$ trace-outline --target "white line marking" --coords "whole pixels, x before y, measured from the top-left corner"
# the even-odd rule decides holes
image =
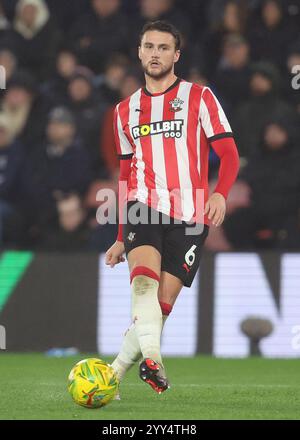
[[[291,385],[279,384],[183,384],[171,383],[172,387],[185,387],[206,388],[210,387],[217,388],[228,388],[232,387],[237,388],[296,388],[300,388],[300,386]],[[144,384],[140,383],[125,383],[124,386],[144,386]]]

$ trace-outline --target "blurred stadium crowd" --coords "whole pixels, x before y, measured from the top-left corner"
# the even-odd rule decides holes
[[[187,80],[210,86],[217,95],[229,117],[241,156],[241,168],[239,178],[229,197],[227,218],[222,228],[212,228],[206,246],[209,250],[300,249],[300,91],[292,87],[292,67],[300,64],[300,0],[228,0],[0,0],[0,63],[6,70],[7,88],[0,91],[0,247],[54,251],[105,251],[116,238],[117,225],[98,226],[95,214],[99,204],[95,199],[99,188],[117,189],[118,160],[115,154],[112,123],[114,105],[131,94],[144,83],[137,56],[138,35],[143,24],[148,20],[167,19],[181,30],[183,41],[182,55],[176,69],[177,75]],[[213,187],[218,172],[218,159],[211,151],[210,162],[210,180]]]

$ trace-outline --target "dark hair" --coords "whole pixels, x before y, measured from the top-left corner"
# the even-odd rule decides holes
[[[143,27],[140,34],[140,44],[144,34],[148,31],[154,31],[154,30],[171,34],[174,37],[175,41],[175,48],[176,50],[180,50],[181,46],[181,38],[180,33],[176,27],[170,23],[165,21],[157,20],[158,21],[147,22]]]

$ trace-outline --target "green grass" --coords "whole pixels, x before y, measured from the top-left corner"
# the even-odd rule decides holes
[[[40,354],[28,354],[24,355],[0,353],[0,419],[98,419],[115,420],[136,419],[152,420],[163,419],[167,420],[178,419],[184,420],[217,419],[300,419],[300,383],[299,378],[300,360],[273,360],[256,358],[246,359],[216,359],[208,357],[182,358],[165,358],[165,364],[173,387],[161,395],[155,394],[148,385],[144,384],[137,376],[137,366],[130,371],[120,387],[122,401],[114,401],[103,409],[86,409],[73,403],[66,389],[67,376],[73,365],[79,360],[88,356],[57,359],[47,358]],[[104,360],[111,361],[110,357]]]

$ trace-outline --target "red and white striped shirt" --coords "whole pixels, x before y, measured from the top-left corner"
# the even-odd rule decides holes
[[[205,206],[208,196],[208,170],[209,144],[215,140],[224,137],[232,137],[232,131],[224,112],[216,97],[208,87],[204,87],[179,79],[164,93],[150,94],[144,87],[138,90],[128,98],[117,105],[115,111],[114,127],[117,152],[121,159],[132,158],[130,177],[128,181],[129,200],[138,200],[167,215],[186,221],[195,221],[196,217],[196,197],[199,197],[199,189],[203,198],[201,206]],[[210,224],[206,217],[203,222]]]

